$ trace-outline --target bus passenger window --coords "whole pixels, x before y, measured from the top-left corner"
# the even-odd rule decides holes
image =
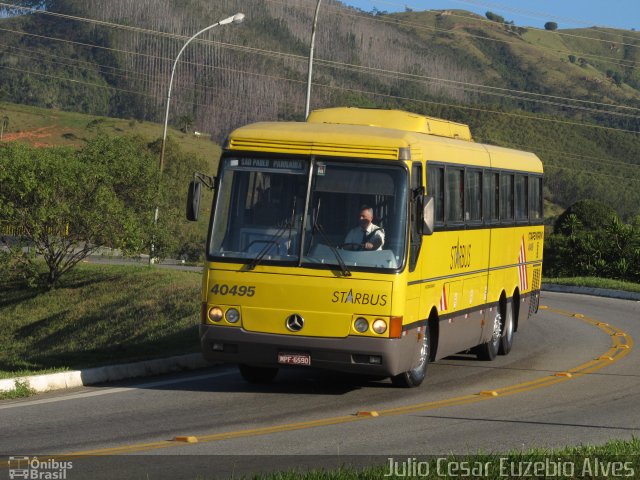
[[[427,194],[433,196],[435,209],[435,222],[438,224],[444,224],[444,167],[434,167],[430,166],[428,169],[428,189]]]
[[[453,168],[447,168],[446,173],[446,213],[446,219],[448,223],[462,223],[464,220],[463,213],[464,191],[464,180],[463,169]]]
[[[529,177],[529,189],[530,207],[529,216],[530,220],[538,220],[542,219],[543,214],[542,209],[542,179],[539,177]]]
[[[465,205],[465,221],[475,223],[482,221],[482,172],[475,170],[467,170],[466,174]]]
[[[514,178],[513,174],[500,174],[500,219],[503,221],[514,219]]]
[[[526,221],[529,217],[529,207],[528,186],[527,177],[523,175],[515,175],[515,203],[516,221]]]
[[[499,197],[498,193],[499,179],[499,174],[497,173],[486,171],[483,177],[484,217],[485,222],[490,223],[498,221],[499,217]]]

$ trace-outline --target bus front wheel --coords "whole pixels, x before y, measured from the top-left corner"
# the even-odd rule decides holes
[[[272,367],[264,367],[252,366],[244,364],[239,364],[240,373],[243,379],[249,383],[254,384],[267,384],[272,382],[278,372],[278,368]]]
[[[420,339],[420,345],[417,351],[416,361],[417,365],[410,370],[391,377],[392,383],[395,387],[410,388],[419,386],[423,381],[425,379],[430,355],[430,340],[428,327],[425,326]]]

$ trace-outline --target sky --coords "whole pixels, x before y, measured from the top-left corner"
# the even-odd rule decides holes
[[[555,21],[560,28],[581,28],[593,26],[603,26],[640,31],[640,0],[493,0],[341,0],[347,4],[368,11],[375,9],[383,11],[404,11],[406,6],[416,11],[425,10],[462,9],[483,15],[489,10],[502,16],[508,21],[513,20],[517,26],[542,28],[547,21]]]

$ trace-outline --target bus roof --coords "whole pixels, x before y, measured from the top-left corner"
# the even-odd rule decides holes
[[[231,133],[226,146],[227,150],[262,152],[289,154],[396,160],[419,160],[538,172],[542,173],[542,164],[534,154],[516,150],[480,144],[472,142],[468,126],[399,111],[347,108],[336,108],[314,111],[307,122],[260,122],[241,127]],[[439,131],[442,135],[424,132],[428,128]],[[466,128],[468,138],[463,137]]]

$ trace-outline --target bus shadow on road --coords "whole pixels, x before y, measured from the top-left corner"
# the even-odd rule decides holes
[[[281,369],[276,377],[272,382],[263,384],[250,383],[244,380],[237,369],[232,365],[213,368],[186,375],[177,374],[173,378],[161,377],[143,382],[128,381],[98,385],[105,387],[127,387],[148,390],[206,392],[211,393],[250,393],[308,395],[344,395],[365,388],[390,389],[394,388],[389,380],[383,377],[376,377],[357,375],[307,368],[289,368]]]

